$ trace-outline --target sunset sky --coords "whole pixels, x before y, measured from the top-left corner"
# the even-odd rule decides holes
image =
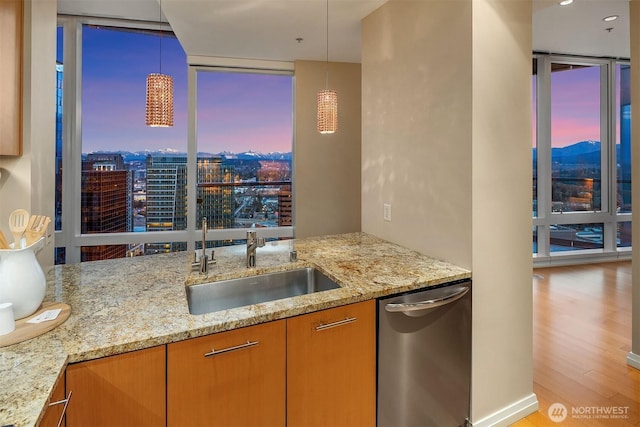
[[[600,71],[598,66],[551,73],[551,83],[552,147],[562,147],[586,140],[600,141]]]
[[[148,73],[160,71],[160,42],[158,37],[132,32],[85,28],[83,35],[83,91],[82,102],[83,152],[102,150],[153,150],[169,148],[186,152],[187,126],[187,75],[186,56],[176,38],[162,37],[162,72],[174,77],[175,93],[175,124],[173,128],[150,128],[145,125],[145,84]],[[198,73],[198,150],[215,153],[223,151],[238,152],[250,150],[265,152],[276,151],[291,152],[292,136],[292,77],[258,74],[218,73]],[[552,146],[562,147],[586,140],[600,140],[599,81],[599,69],[597,66],[552,73]]]
[[[145,101],[146,75],[160,71],[160,45],[158,37],[130,32],[85,28],[83,32],[83,73],[82,98],[83,152],[102,150],[124,150],[131,151],[164,149],[169,148],[186,152],[187,128],[187,74],[186,57],[178,41],[171,37],[162,37],[162,73],[171,75],[174,79],[174,126],[170,128],[150,128],[145,125]],[[292,147],[292,78],[288,76],[269,76],[261,74],[215,73],[198,73],[198,150],[215,153],[223,151],[240,152],[250,150],[265,152],[277,151],[290,152]],[[61,49],[58,54],[61,61]]]

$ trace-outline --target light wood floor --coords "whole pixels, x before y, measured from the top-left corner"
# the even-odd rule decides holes
[[[631,348],[631,261],[580,266],[535,269],[533,283],[534,315],[533,363],[534,367],[534,390],[539,402],[539,411],[514,424],[518,427],[545,426],[640,426],[640,371],[627,367],[626,358]],[[577,419],[572,416],[572,409],[586,411],[588,407],[617,407],[619,411],[627,411],[625,419]],[[547,414],[550,406],[556,402],[561,403],[568,409],[568,417],[561,423],[554,423]]]

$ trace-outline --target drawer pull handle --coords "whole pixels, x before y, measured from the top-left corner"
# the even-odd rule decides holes
[[[320,331],[340,326],[355,322],[358,319],[354,317],[352,318],[346,318],[342,320],[326,324],[323,324],[316,326],[315,330]]]
[[[49,407],[54,406],[62,404],[64,404],[64,406],[58,422],[57,427],[60,427],[65,416],[68,405],[70,401],[72,395],[72,391],[69,391],[69,392],[68,396],[64,399],[57,401],[49,403]]]
[[[222,349],[218,350],[212,349],[212,351],[208,353],[204,354],[204,357],[209,357],[229,352],[243,349],[253,347],[259,344],[259,342],[257,341],[247,341],[246,343],[235,346]]]

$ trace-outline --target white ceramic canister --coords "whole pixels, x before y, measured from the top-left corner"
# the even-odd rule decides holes
[[[46,280],[43,271],[34,254],[43,247],[44,237],[31,245],[22,249],[0,249],[0,302],[11,302],[13,306],[13,312],[15,320],[26,317],[34,313],[40,306],[44,298],[46,287]]]
[[[12,303],[0,303],[0,335],[5,335],[14,331],[15,329],[15,324],[12,307]]]

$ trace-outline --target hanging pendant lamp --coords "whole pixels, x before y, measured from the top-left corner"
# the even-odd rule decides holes
[[[146,125],[152,127],[172,127],[174,121],[173,78],[168,75],[162,74],[162,11],[161,0],[159,10],[160,33],[159,44],[159,73],[152,73],[147,76],[146,91]]]
[[[327,33],[326,40],[326,89],[317,93],[317,129],[320,134],[331,134],[337,132],[338,122],[338,99],[337,92],[329,89],[329,73],[328,69],[329,65],[329,4],[328,0],[326,2],[326,29]]]

